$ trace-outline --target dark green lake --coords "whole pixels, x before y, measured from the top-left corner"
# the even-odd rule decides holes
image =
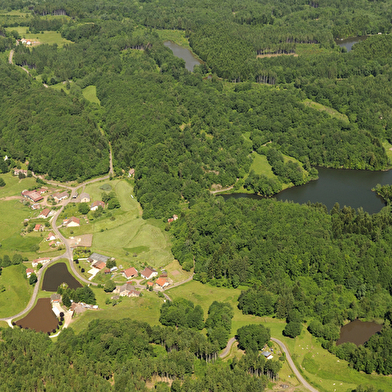
[[[378,172],[350,170],[318,168],[319,174],[319,179],[304,185],[287,189],[274,196],[277,200],[286,201],[291,201],[302,204],[309,201],[314,203],[319,202],[325,204],[330,211],[337,201],[342,208],[344,205],[356,208],[362,207],[365,211],[371,214],[379,212],[385,205],[384,201],[370,190],[379,183],[382,185],[388,184],[392,184],[392,170],[388,171],[376,171]],[[261,196],[245,194],[232,194],[230,195],[224,195],[224,198],[235,197],[259,198]]]
[[[185,62],[185,67],[188,71],[192,72],[194,68],[195,65],[197,65],[201,64],[199,60],[192,54],[192,52],[187,49],[180,46],[170,41],[165,41],[164,44],[167,47],[172,50],[174,56],[175,56],[184,60]]]
[[[345,47],[347,51],[348,52],[352,50],[353,45],[357,43],[366,39],[368,37],[364,36],[361,36],[363,37],[353,37],[342,40],[336,40],[337,45],[341,47]]]

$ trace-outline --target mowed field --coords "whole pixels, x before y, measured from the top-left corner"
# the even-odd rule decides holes
[[[17,196],[21,196],[21,192],[26,189],[28,189],[36,185],[36,179],[31,177],[20,180],[17,176],[13,176],[10,172],[5,174],[0,174],[0,178],[3,178],[7,186],[0,187],[0,202],[4,197]]]
[[[84,98],[91,102],[95,103],[99,105],[100,105],[100,101],[97,96],[96,93],[96,86],[92,85],[90,86],[88,86],[82,90],[82,95],[83,93]]]
[[[1,218],[0,233],[0,242],[2,245],[0,248],[0,258],[7,254],[11,257],[15,253],[18,251],[22,252],[25,251],[29,251],[30,247],[40,242],[41,238],[32,236],[22,237],[20,233],[23,227],[23,220],[33,214],[33,211],[21,204],[19,200],[14,200],[4,201],[0,201],[0,214]]]
[[[89,224],[83,224],[79,227],[68,229],[61,229],[67,238],[83,234],[93,234],[92,251],[116,258],[117,265],[122,265],[124,269],[132,265],[139,270],[145,263],[154,267],[163,267],[175,261],[171,252],[169,234],[164,231],[165,222],[154,219],[143,220],[141,216],[142,210],[133,193],[133,186],[127,180],[114,180],[112,181],[104,181],[88,185],[83,191],[89,194],[92,202],[96,200],[101,200],[101,195],[104,191],[100,188],[110,186],[111,191],[115,191],[122,209],[114,210],[106,210],[112,217],[103,216],[95,220],[91,220]]]
[[[42,33],[31,34],[33,33],[27,33],[28,27],[16,26],[18,27],[11,27],[5,28],[9,31],[15,30],[18,31],[19,35],[23,38],[33,41],[39,42],[39,44],[50,44],[48,45],[57,44],[60,48],[66,44],[71,44],[72,42],[62,37],[59,32],[51,31],[45,31]],[[34,43],[33,46],[37,46]]]
[[[0,286],[4,286],[6,290],[4,292],[0,292],[0,318],[11,316],[23,310],[29,301],[33,291],[33,287],[29,285],[28,280],[24,276],[26,268],[22,265],[16,265],[3,268],[0,278]]]
[[[112,297],[113,293],[105,293],[103,290],[92,287],[97,299],[99,310],[89,310],[80,315],[76,316],[70,327],[74,329],[76,333],[78,333],[86,329],[91,321],[95,319],[118,319],[129,318],[135,320],[149,323],[151,325],[159,325],[160,308],[163,302],[163,299],[159,298],[156,293],[143,290],[143,296],[138,298],[133,298],[123,297],[120,303],[115,306],[105,304],[106,299]]]

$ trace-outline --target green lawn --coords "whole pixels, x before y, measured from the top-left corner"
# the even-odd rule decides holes
[[[92,251],[115,257],[118,265],[125,267],[134,266],[139,270],[145,263],[154,267],[166,266],[175,260],[171,252],[169,234],[163,230],[165,225],[161,220],[150,219],[146,220],[141,219],[141,208],[133,194],[133,187],[127,180],[114,180],[112,181],[104,181],[88,185],[84,190],[90,195],[92,201],[101,200],[102,186],[109,185],[116,194],[121,206],[120,210],[107,210],[99,219],[90,219],[90,224],[83,224],[79,227],[60,230],[67,237],[90,233],[93,237]],[[71,207],[75,209],[67,211],[67,215],[71,215],[76,211],[77,207]],[[110,213],[112,218],[105,217]]]
[[[0,285],[5,286],[6,290],[0,293],[0,317],[6,317],[11,316],[19,312],[25,308],[29,301],[33,291],[33,287],[29,285],[28,281],[24,276],[26,268],[22,265],[17,265],[3,268],[0,278]]]
[[[330,107],[328,107],[319,103],[310,100],[309,98],[302,102],[307,106],[308,106],[321,112],[325,112],[327,113],[332,117],[336,118],[346,123],[349,123],[349,120],[347,116]]]
[[[107,294],[101,289],[93,288],[95,293],[100,310],[97,311],[89,310],[80,315],[76,316],[70,327],[74,329],[78,333],[87,328],[89,322],[95,319],[117,319],[130,318],[139,321],[147,322],[151,325],[159,325],[160,308],[164,300],[158,297],[156,293],[143,290],[143,296],[139,298],[132,298],[124,297],[118,305],[114,306],[105,304],[105,300],[114,295],[111,293]]]
[[[82,90],[82,95],[83,93],[84,98],[91,102],[96,103],[99,105],[100,105],[100,101],[97,96],[96,93],[96,86],[92,85],[90,86],[88,86]]]
[[[276,176],[272,171],[271,165],[268,163],[267,158],[265,155],[261,155],[256,152],[253,152],[252,155],[254,159],[251,166],[250,170],[254,170],[255,173],[259,175],[263,175],[267,177],[268,178],[276,178]]]
[[[27,34],[28,27],[17,26],[19,27],[11,27],[5,28],[9,31],[15,30],[19,33],[22,38],[25,38],[33,41],[37,41],[41,44],[50,44],[48,45],[57,44],[60,48],[66,44],[70,44],[73,42],[61,37],[61,35],[59,32],[51,31],[44,31],[42,35],[41,33],[31,34],[32,33]]]
[[[12,200],[8,201],[0,201],[0,214],[2,223],[0,226],[0,242],[2,245],[0,248],[0,257],[7,253],[11,257],[16,252],[29,252],[31,246],[37,244],[41,241],[41,237],[29,236],[22,237],[20,233],[23,228],[23,220],[36,214],[29,208],[24,206],[17,200]]]
[[[35,178],[32,177],[21,180],[16,176],[13,176],[10,172],[5,174],[0,174],[0,178],[3,178],[7,186],[0,187],[0,198],[12,196],[16,196],[16,195],[20,196],[23,190],[28,189],[37,185]]]

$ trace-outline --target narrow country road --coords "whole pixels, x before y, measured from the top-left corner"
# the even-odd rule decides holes
[[[13,48],[10,52],[8,62],[10,63],[8,64],[13,64],[13,58],[14,52]]]
[[[312,392],[319,392],[317,389],[312,386],[306,381],[298,370],[293,361],[291,357],[290,353],[284,343],[277,339],[271,337],[271,341],[277,343],[285,354],[289,365],[295,375],[300,383],[307,389]],[[227,345],[219,356],[221,358],[222,358],[226,357],[229,353],[233,344],[235,343],[236,339],[237,338],[233,337],[228,341]]]
[[[233,344],[236,342],[236,338],[235,337],[231,337],[228,342],[226,347],[224,349],[220,355],[219,353],[219,357],[222,358],[226,357],[229,353]]]
[[[271,337],[271,340],[279,345],[282,350],[286,355],[287,360],[292,370],[299,381],[299,382],[303,384],[305,388],[312,392],[318,392],[318,390],[310,385],[303,377],[295,365],[287,348],[284,343],[277,339]]]

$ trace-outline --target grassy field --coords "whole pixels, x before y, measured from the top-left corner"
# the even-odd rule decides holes
[[[256,174],[260,175],[264,175],[268,178],[276,178],[275,174],[272,171],[271,165],[268,163],[267,158],[266,156],[253,152],[252,155],[254,159],[253,160],[250,170],[253,170]]]
[[[349,124],[349,120],[347,116],[330,107],[325,106],[316,102],[306,99],[306,100],[302,102],[307,106],[308,106],[321,112],[325,112],[329,114],[330,116]]]
[[[10,31],[14,30],[18,31],[19,35],[23,38],[33,41],[37,41],[41,44],[50,44],[48,45],[56,44],[60,47],[65,46],[63,45],[72,43],[72,41],[67,40],[61,36],[60,32],[50,31],[44,31],[42,35],[42,33],[30,34],[32,33],[27,33],[28,27],[17,26],[19,27],[11,27],[5,28]]]
[[[91,102],[96,103],[100,106],[100,102],[96,94],[96,86],[92,85],[90,86],[88,86],[82,90],[82,95],[83,93],[84,98]]]
[[[138,269],[147,264],[156,267],[164,267],[174,261],[170,248],[170,242],[168,233],[164,231],[165,223],[160,220],[151,219],[145,220],[141,219],[141,208],[133,194],[132,184],[125,180],[114,180],[112,181],[104,181],[88,185],[84,190],[90,195],[91,200],[101,200],[102,189],[99,188],[104,185],[109,185],[116,194],[121,206],[121,210],[106,210],[106,214],[111,213],[113,218],[109,218],[104,215],[96,220],[91,219],[89,224],[83,224],[79,227],[61,230],[66,237],[84,234],[93,234],[93,240],[92,251],[115,257],[117,261],[117,265],[121,265],[125,268],[133,266]],[[70,209],[68,214],[73,215]]]
[[[7,317],[17,313],[24,309],[29,301],[33,291],[33,287],[29,285],[28,281],[24,276],[25,267],[22,265],[16,265],[3,268],[0,278],[0,285],[5,286],[6,290],[0,294],[0,317]]]
[[[321,48],[320,45],[316,44],[296,44],[296,48],[295,52],[300,56],[309,55],[315,55],[319,54],[332,53],[337,51],[340,52],[340,48],[330,49],[325,48]]]
[[[23,190],[28,189],[36,185],[36,180],[32,177],[21,180],[16,176],[13,176],[10,172],[5,174],[0,174],[0,178],[3,178],[7,186],[0,187],[0,199],[6,197],[20,195]]]
[[[96,295],[98,305],[100,310],[96,311],[87,311],[80,315],[76,316],[70,327],[74,329],[78,333],[87,328],[89,322],[97,318],[102,319],[117,319],[130,318],[139,321],[147,322],[151,325],[158,325],[159,323],[160,308],[163,302],[163,300],[157,296],[157,294],[153,292],[143,291],[143,296],[139,298],[130,298],[124,297],[120,303],[114,307],[111,305],[105,305],[106,298],[110,298],[113,294],[111,293],[107,294],[101,289],[92,288]]]
[[[11,257],[17,251],[23,252],[29,250],[31,246],[39,243],[41,239],[37,237],[22,237],[20,233],[23,227],[23,220],[28,217],[33,215],[35,213],[30,209],[22,205],[18,200],[12,200],[8,201],[0,201],[0,214],[2,223],[0,226],[0,242],[2,245],[0,248],[0,257],[7,253]]]

